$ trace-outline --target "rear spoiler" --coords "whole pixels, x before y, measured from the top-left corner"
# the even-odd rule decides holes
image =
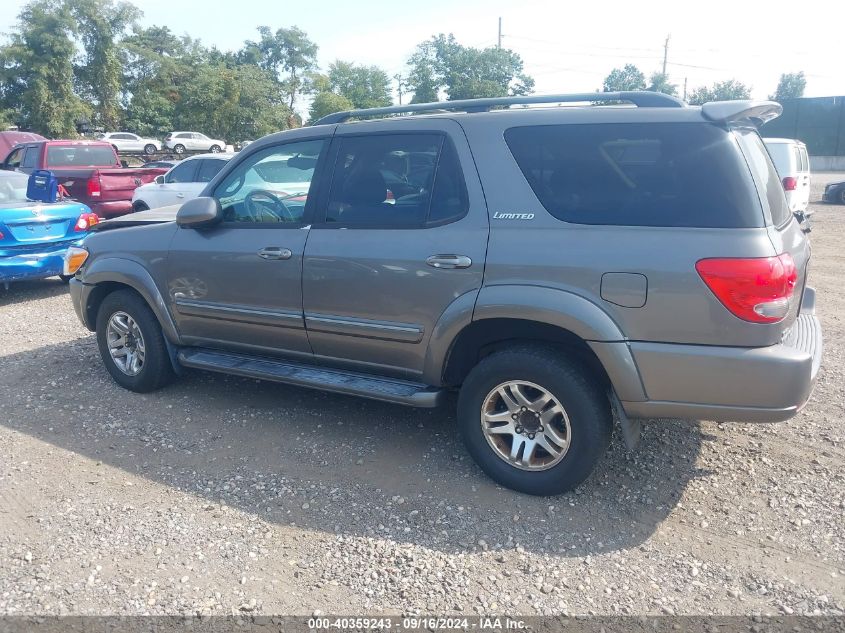
[[[712,121],[729,124],[744,124],[758,127],[781,115],[783,108],[779,103],[768,101],[736,100],[732,101],[722,101],[705,103],[702,107],[702,113],[704,117]]]

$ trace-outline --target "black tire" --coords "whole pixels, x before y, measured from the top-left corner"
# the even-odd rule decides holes
[[[74,275],[59,275],[59,276],[61,283],[65,284],[69,284],[69,281],[74,278]]]
[[[157,149],[155,145],[151,144],[147,144],[144,148],[144,153],[147,155],[151,155],[155,153],[156,153]]]
[[[149,208],[147,204],[142,201],[138,201],[133,204],[133,212],[139,212],[149,210]]]
[[[118,290],[106,296],[99,308],[96,323],[96,333],[99,351],[105,367],[117,384],[131,391],[142,393],[154,391],[173,381],[174,373],[160,325],[152,311],[144,300],[132,290]],[[133,376],[126,374],[117,366],[109,351],[106,332],[110,318],[117,312],[123,312],[130,316],[138,326],[144,341],[145,353],[144,361],[139,373]]]
[[[222,151],[220,146],[216,144],[215,144],[210,147],[210,152],[213,153],[218,153]]]
[[[184,145],[180,144],[178,144],[174,146],[173,150],[177,155],[181,155],[184,154],[186,149]]]
[[[541,348],[527,346],[511,348],[491,354],[473,368],[461,388],[458,403],[458,424],[466,448],[484,472],[499,484],[517,491],[534,495],[555,495],[574,489],[589,476],[610,443],[613,423],[609,399],[601,386],[581,364],[566,358],[563,354]],[[481,410],[485,399],[492,390],[506,381],[527,381],[542,387],[554,396],[564,408],[568,417],[571,431],[569,447],[561,461],[545,470],[523,470],[512,465],[498,455],[488,442],[481,425]]]

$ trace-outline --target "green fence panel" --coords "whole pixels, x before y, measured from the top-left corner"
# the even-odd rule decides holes
[[[806,143],[810,154],[817,156],[845,156],[845,96],[832,97],[791,99],[782,101],[783,115],[761,127],[761,134],[766,137],[796,138]]]

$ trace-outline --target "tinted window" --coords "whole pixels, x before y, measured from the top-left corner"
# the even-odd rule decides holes
[[[760,203],[745,163],[730,133],[713,125],[694,123],[630,123],[626,124],[578,124],[511,128],[504,133],[506,141],[521,170],[543,206],[558,219],[585,224],[643,226],[718,227],[754,227],[763,224]]]
[[[791,216],[781,180],[763,142],[756,131],[745,129],[735,131],[736,137],[739,141],[750,168],[761,197],[769,210],[772,222],[776,226],[782,226]]]
[[[227,161],[211,159],[208,159],[200,161],[201,164],[198,171],[197,181],[205,183],[210,182],[225,165]]]
[[[16,168],[20,167],[21,161],[23,154],[24,148],[17,148],[11,152],[8,156],[6,161],[6,165],[11,168]]]
[[[435,169],[444,136],[433,134],[395,134],[347,137],[341,140],[332,180],[331,191],[325,221],[353,225],[386,226],[422,226],[427,217],[431,200]]]
[[[33,147],[28,147],[25,151],[22,162],[21,166],[24,168],[35,168],[39,152],[37,148]]]
[[[165,183],[184,183],[195,182],[197,166],[200,161],[196,160],[189,160],[183,162],[176,166],[167,173],[165,177]]]
[[[47,167],[75,167],[108,166],[117,164],[112,146],[64,145],[48,145],[47,150]]]
[[[214,196],[220,201],[225,221],[239,223],[299,223],[303,221],[314,172],[318,161],[326,146],[326,140],[309,140],[266,148],[250,156],[236,167],[215,189]]]
[[[428,224],[442,224],[461,218],[468,212],[468,198],[463,174],[461,169],[456,151],[451,141],[446,140],[443,145],[436,172],[428,220]]]

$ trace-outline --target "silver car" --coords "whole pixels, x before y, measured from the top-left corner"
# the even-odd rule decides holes
[[[737,101],[692,106],[657,93],[632,92],[473,100],[331,114],[315,126],[273,134],[255,142],[231,160],[197,198],[178,207],[134,214],[106,222],[67,258],[73,303],[80,320],[96,334],[103,363],[117,384],[141,393],[163,387],[185,368],[204,369],[423,407],[442,406],[449,392],[457,392],[457,429],[479,466],[498,483],[526,493],[548,495],[572,489],[588,476],[608,445],[616,418],[629,445],[635,445],[640,418],[674,418],[768,422],[792,418],[809,399],[821,364],[822,342],[813,289],[807,283],[810,242],[787,205],[782,184],[755,127],[781,113],[777,103]],[[585,105],[599,101],[627,102],[635,107]],[[585,102],[584,107],[557,107],[566,102]]]

